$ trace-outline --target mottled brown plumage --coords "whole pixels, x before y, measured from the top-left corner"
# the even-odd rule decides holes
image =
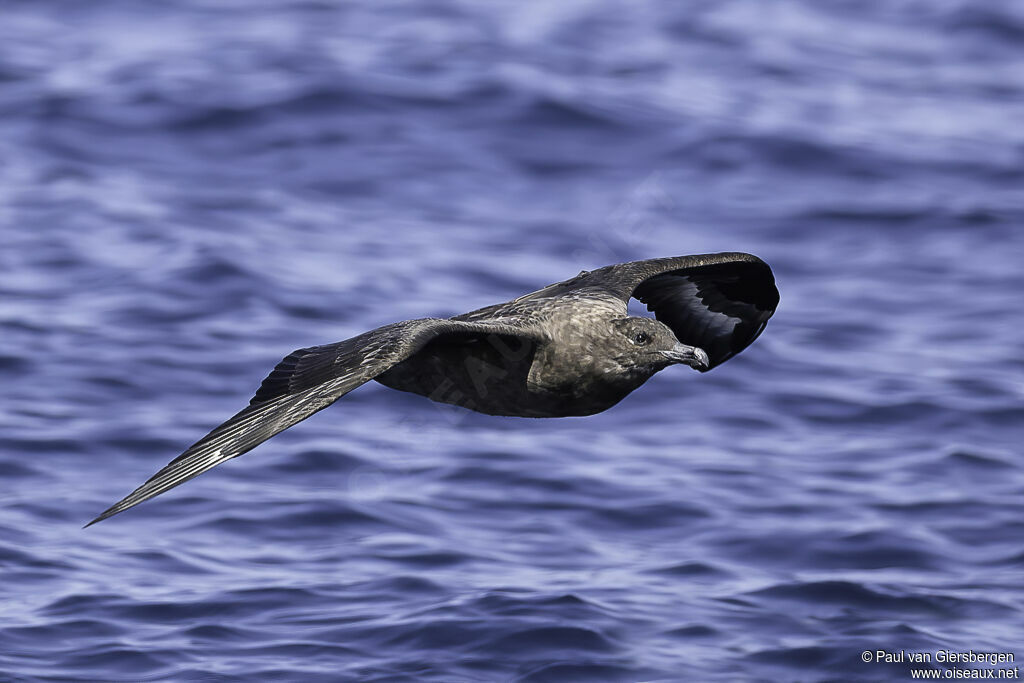
[[[579,275],[510,301],[447,319],[418,319],[391,324],[338,343],[297,350],[282,360],[260,386],[250,405],[202,438],[136,490],[89,523],[98,522],[153,497],[229,459],[245,453],[272,436],[315,413],[371,379],[390,387],[488,414],[527,417],[587,416],[611,407],[664,367],[680,362],[705,372],[741,351],[759,335],[778,304],[778,294],[770,268],[758,258],[740,252],[647,260],[613,265]],[[632,296],[645,303],[656,319],[628,316],[626,304]]]

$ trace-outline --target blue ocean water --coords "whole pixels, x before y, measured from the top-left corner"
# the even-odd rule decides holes
[[[910,664],[863,663],[861,651],[1024,652],[1024,5],[1008,0],[781,0],[744,2],[358,2],[186,0],[147,3],[6,2],[0,5],[0,637],[0,678],[17,681],[599,681],[910,680]],[[342,339],[401,318],[451,315],[510,298],[599,265],[641,258],[742,249],[774,266],[783,302],[762,337],[744,353],[707,375],[673,367],[603,415],[557,421],[486,417],[371,384],[256,450],[132,511],[84,531],[81,526],[243,405],[276,361],[295,348]]]

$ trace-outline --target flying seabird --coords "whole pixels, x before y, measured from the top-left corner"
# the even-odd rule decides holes
[[[337,343],[300,349],[286,356],[262,383],[249,405],[195,443],[133,492],[98,516],[88,526],[144,502],[230,459],[242,455],[274,435],[321,410],[369,380],[490,415],[530,417],[585,416],[609,409],[667,365],[684,364],[705,373],[746,348],[761,333],[778,305],[779,296],[770,267],[757,257],[743,253],[721,253],[646,260],[607,266],[546,287],[513,300],[446,319],[425,318],[393,323]],[[643,302],[656,318],[627,316],[629,298]]]

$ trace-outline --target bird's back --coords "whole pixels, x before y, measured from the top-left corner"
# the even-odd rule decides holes
[[[437,339],[413,356],[377,378],[385,386],[425,396],[435,401],[457,405],[491,415],[530,417],[555,417],[587,415],[602,411],[621,400],[632,388],[593,386],[583,380],[585,374],[579,366],[586,361],[585,350],[594,329],[626,313],[624,304],[599,288],[574,288],[579,277],[551,285],[511,301],[482,308],[451,318],[460,321],[483,322],[499,321],[522,329],[529,334],[524,337],[493,334],[467,340]]]

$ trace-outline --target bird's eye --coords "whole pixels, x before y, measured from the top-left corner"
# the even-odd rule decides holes
[[[645,332],[638,332],[633,336],[632,340],[635,344],[640,345],[647,344],[650,340],[650,336]]]

